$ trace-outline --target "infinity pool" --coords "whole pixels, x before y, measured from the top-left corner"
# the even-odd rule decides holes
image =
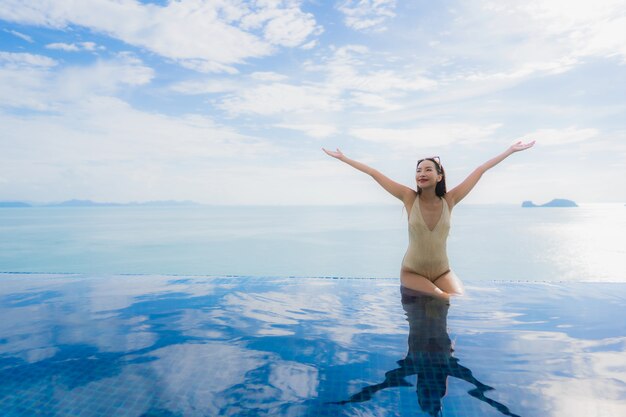
[[[626,283],[527,283],[499,282],[466,283],[467,295],[448,304],[401,291],[397,280],[363,279],[122,275],[110,276],[1,273],[0,278],[0,406],[2,416],[294,416],[520,416],[617,417],[626,415]]]

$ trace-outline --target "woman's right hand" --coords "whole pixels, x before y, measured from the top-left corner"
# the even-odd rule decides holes
[[[322,148],[323,151],[330,156],[341,160],[341,159],[345,157],[343,153],[337,148],[336,151],[331,151],[327,150],[324,148]]]

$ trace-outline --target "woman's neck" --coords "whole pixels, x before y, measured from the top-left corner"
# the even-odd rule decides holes
[[[438,200],[439,198],[436,194],[435,190],[436,189],[433,188],[429,189],[422,189],[420,195],[420,199],[423,201],[428,202],[432,202]]]

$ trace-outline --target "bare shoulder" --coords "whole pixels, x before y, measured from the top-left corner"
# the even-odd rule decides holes
[[[416,191],[409,188],[407,192],[404,194],[403,198],[403,202],[405,207],[407,211],[407,215],[409,215],[413,206],[418,195]]]
[[[453,208],[456,204],[452,195],[449,194],[451,193],[446,193],[443,197],[443,198],[446,202],[450,212]]]

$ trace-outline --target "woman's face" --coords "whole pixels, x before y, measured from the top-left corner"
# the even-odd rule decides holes
[[[424,189],[424,188],[435,187],[440,180],[444,177],[437,173],[436,164],[432,161],[428,160],[424,160],[417,166],[416,175],[416,182],[418,187]]]

